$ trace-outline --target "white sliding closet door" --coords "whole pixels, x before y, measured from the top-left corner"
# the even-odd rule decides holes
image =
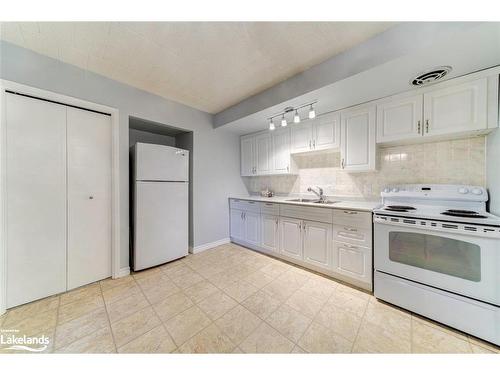
[[[7,307],[11,307],[61,292],[66,291],[66,107],[44,101],[7,93],[6,98],[6,152],[7,158],[6,179],[7,197],[6,201],[7,265]]]
[[[68,290],[111,276],[111,117],[103,114],[67,107],[67,156],[68,236]]]

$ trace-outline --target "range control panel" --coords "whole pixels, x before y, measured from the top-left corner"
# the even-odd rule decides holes
[[[387,186],[382,190],[381,195],[384,198],[394,197],[409,198],[423,198],[441,200],[449,200],[482,201],[484,202],[488,200],[488,194],[485,188],[479,186],[459,185],[431,184],[408,184],[406,185],[399,185]]]

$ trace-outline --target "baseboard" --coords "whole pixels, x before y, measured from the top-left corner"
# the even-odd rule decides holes
[[[119,278],[127,276],[130,274],[130,267],[122,267],[124,268],[120,268],[119,272],[116,278]]]
[[[195,254],[221,245],[226,244],[230,242],[230,240],[229,238],[225,238],[220,240],[209,243],[203,244],[198,246],[194,246],[192,249],[192,253]]]

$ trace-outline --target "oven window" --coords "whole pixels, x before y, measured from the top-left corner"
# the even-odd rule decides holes
[[[475,244],[439,236],[425,234],[393,231],[389,233],[389,257],[391,261],[405,264],[477,282],[481,280],[481,260],[480,247]]]

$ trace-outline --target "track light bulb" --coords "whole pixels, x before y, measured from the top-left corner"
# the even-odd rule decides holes
[[[270,119],[269,126],[269,130],[275,130],[275,126],[273,120],[274,119]]]
[[[300,117],[297,110],[295,110],[295,114],[293,120],[294,123],[300,123]]]
[[[282,127],[286,127],[287,125],[287,120],[285,118],[284,113],[282,116],[281,125]]]
[[[309,119],[313,119],[317,116],[316,115],[315,111],[312,105],[310,105],[309,114]]]

